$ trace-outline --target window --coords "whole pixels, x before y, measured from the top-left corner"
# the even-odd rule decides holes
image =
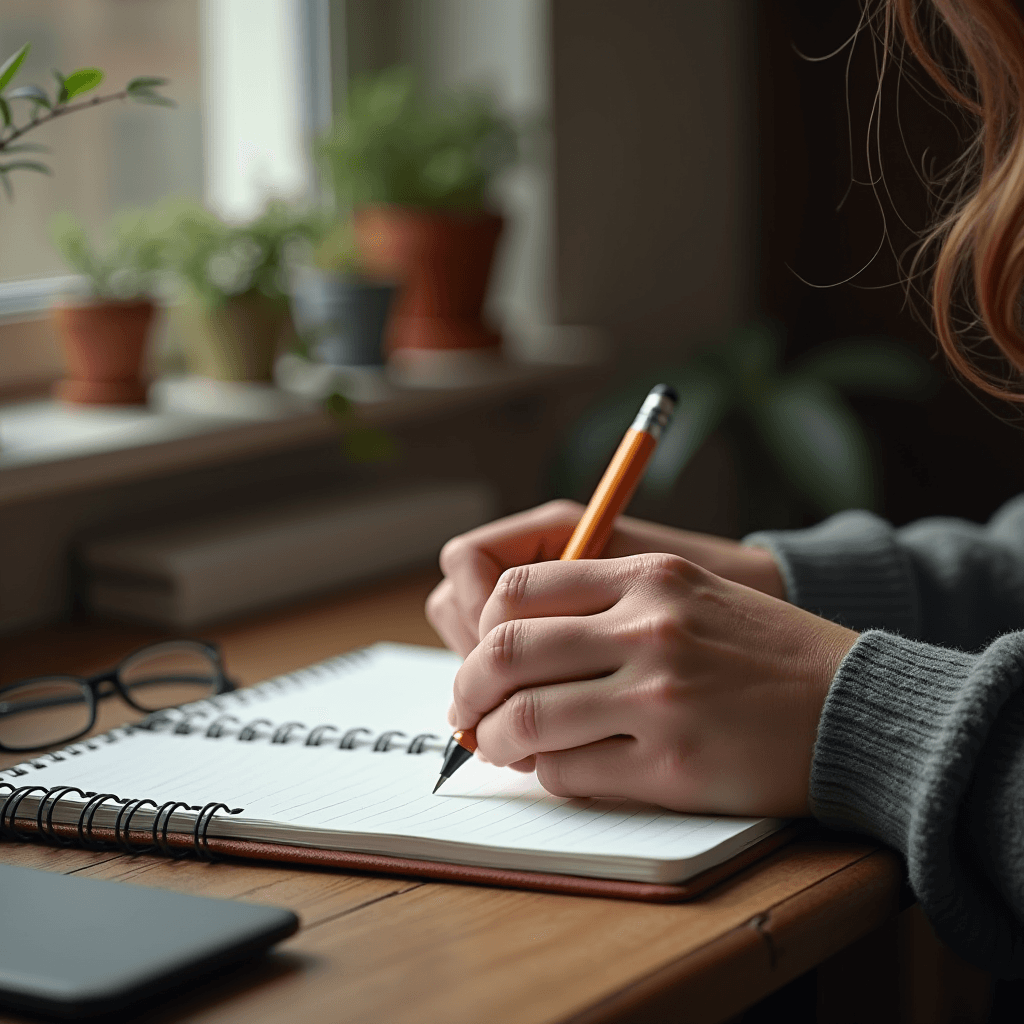
[[[107,78],[96,93],[116,91],[132,77],[145,74],[168,78],[167,93],[179,104],[175,110],[115,102],[36,129],[29,139],[51,147],[45,159],[55,172],[51,179],[27,171],[11,175],[16,201],[0,198],[0,282],[36,278],[68,272],[49,242],[48,221],[55,211],[69,210],[93,230],[101,227],[119,208],[144,206],[168,194],[201,197],[203,184],[199,0],[74,0],[4,0],[0,28],[0,51],[5,59],[27,41],[33,45],[16,82],[54,87],[52,71],[92,66],[102,68]],[[29,103],[15,100],[15,119],[24,121]]]

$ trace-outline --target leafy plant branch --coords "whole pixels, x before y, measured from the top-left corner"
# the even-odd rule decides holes
[[[96,88],[104,80],[103,72],[96,68],[81,68],[66,76],[57,71],[52,72],[58,86],[52,96],[38,85],[26,85],[8,89],[32,47],[27,43],[0,66],[0,159],[18,154],[47,152],[45,147],[17,141],[28,132],[65,115],[111,102],[128,100],[148,105],[175,107],[174,101],[156,91],[166,84],[166,79],[148,76],[132,79],[121,91],[74,102],[75,98]],[[42,161],[18,159],[0,164],[0,183],[9,199],[14,198],[9,176],[12,171],[30,171],[50,175],[53,170]],[[29,102],[32,106],[31,119],[20,125],[15,123],[12,101]]]

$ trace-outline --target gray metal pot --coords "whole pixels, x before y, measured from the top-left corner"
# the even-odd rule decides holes
[[[391,303],[396,290],[395,285],[353,277],[329,275],[312,268],[305,268],[297,275],[292,301],[293,315],[299,335],[310,338],[310,355],[321,362],[337,365],[380,365],[384,363],[384,332]]]

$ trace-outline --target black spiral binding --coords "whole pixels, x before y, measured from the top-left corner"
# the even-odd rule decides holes
[[[125,802],[115,794],[109,793],[102,793],[91,796],[79,816],[77,827],[78,844],[84,848],[94,850],[103,850],[109,848],[109,844],[104,841],[94,839],[92,832],[95,815],[99,808],[109,801],[117,803]]]
[[[156,801],[148,799],[133,799],[125,802],[119,811],[114,825],[115,843],[121,851],[129,855],[134,855],[155,850],[155,843],[142,847],[137,847],[132,845],[130,834],[131,819],[138,810],[147,805],[157,809]]]
[[[209,739],[234,739],[241,742],[268,741],[276,746],[295,743],[306,730],[302,745],[314,747],[334,744],[339,750],[353,750],[367,745],[373,752],[387,752],[403,749],[410,754],[426,753],[428,743],[441,740],[437,734],[420,732],[405,745],[395,741],[407,737],[401,730],[387,730],[374,737],[372,730],[362,727],[344,729],[332,724],[319,724],[310,728],[304,722],[292,721],[277,724],[267,717],[256,717],[246,722],[233,712],[294,688],[304,686],[313,679],[334,677],[340,668],[367,658],[367,652],[359,651],[262,683],[255,687],[217,695],[191,705],[154,712],[136,727],[182,735],[198,733]]]
[[[207,834],[209,825],[217,811],[222,809],[231,814],[231,809],[222,803],[211,802],[205,805],[197,815],[193,831],[193,844],[196,857],[201,860],[210,861],[215,859],[209,848]]]
[[[37,839],[63,846],[76,846],[93,850],[117,849],[130,855],[157,851],[172,859],[178,859],[193,852],[198,859],[208,861],[216,859],[208,843],[208,830],[216,814],[221,811],[231,814],[242,814],[242,808],[230,808],[224,803],[212,802],[200,807],[177,801],[168,801],[161,805],[150,799],[124,799],[112,793],[91,793],[72,786],[16,786],[7,782],[0,782],[0,795],[5,790],[7,794],[0,807],[0,835],[11,840],[24,842]],[[86,801],[73,828],[74,838],[66,838],[57,833],[53,818],[58,802],[74,794]],[[168,832],[172,816],[179,810],[197,812],[192,831],[192,846],[177,849],[170,844]],[[155,809],[151,831],[152,843],[147,845],[133,844],[130,833],[132,819],[144,806]],[[98,839],[93,832],[95,816],[101,807],[110,802],[120,805],[113,828],[113,840]],[[25,798],[36,793],[41,794],[35,812],[35,833],[20,832],[16,825],[17,812]]]
[[[404,748],[407,754],[420,754],[426,752],[429,741],[439,741],[441,737],[433,733],[418,733],[406,744],[395,742],[408,736],[400,730],[387,730],[374,737],[372,730],[364,727],[349,728],[343,732],[340,727],[332,724],[321,724],[310,728],[304,722],[292,721],[276,724],[266,717],[258,717],[243,724],[238,716],[231,714],[220,714],[202,729],[204,737],[210,739],[232,738],[241,742],[252,742],[266,740],[275,745],[287,745],[294,742],[302,732],[307,731],[301,745],[315,747],[334,744],[341,750],[353,750],[366,744],[375,752],[387,752]],[[195,720],[202,716],[203,712],[193,712],[180,719],[173,719],[163,713],[152,716],[145,727],[157,732],[167,725],[171,734],[196,733]],[[227,731],[234,728],[238,731]]]
[[[152,827],[152,837],[154,846],[161,854],[172,859],[179,859],[187,855],[187,849],[177,850],[170,846],[168,839],[168,831],[171,818],[175,811],[181,809],[189,810],[190,806],[186,803],[177,801],[168,801],[159,807],[154,816]]]
[[[36,820],[38,833],[50,841],[58,845],[65,846],[74,845],[75,840],[63,838],[56,832],[53,823],[53,812],[61,798],[74,793],[87,800],[87,794],[77,787],[67,786],[60,786],[49,790],[46,796],[38,803]]]

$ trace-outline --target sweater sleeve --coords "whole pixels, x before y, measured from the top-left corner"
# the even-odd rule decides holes
[[[999,635],[1024,628],[1024,495],[1006,504],[986,526],[950,518],[930,518],[897,529],[870,513],[859,511],[842,513],[809,530],[760,532],[745,539],[745,543],[770,549],[778,562],[791,602],[859,631],[876,628],[932,643],[976,652]]]
[[[964,957],[1005,977],[1024,977],[1024,663],[1024,631],[1003,636],[975,655],[941,648],[880,631],[868,631],[858,639],[837,672],[822,712],[812,766],[811,805],[816,817],[830,827],[863,831],[889,844],[905,856],[912,888],[939,934]]]

